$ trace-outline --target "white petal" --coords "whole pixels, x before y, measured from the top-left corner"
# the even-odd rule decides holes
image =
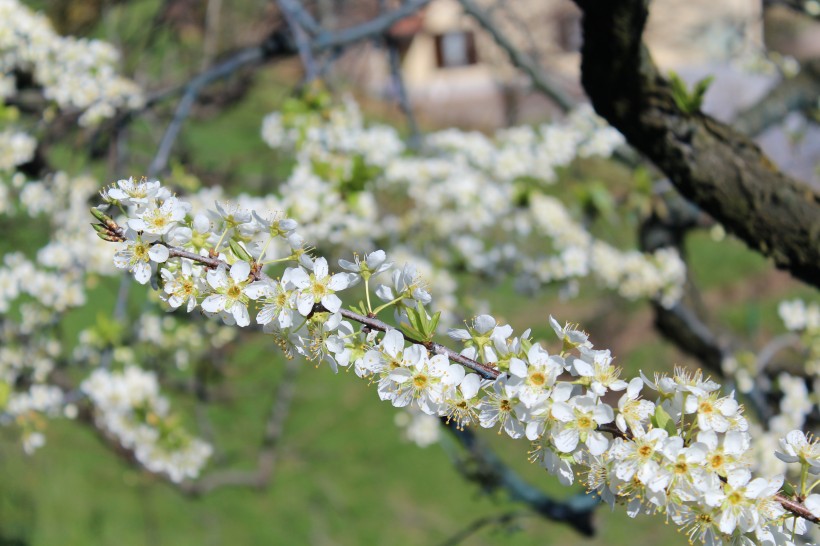
[[[322,257],[316,259],[313,265],[313,271],[316,278],[319,279],[326,277],[328,274],[328,265],[326,259]]]
[[[300,293],[297,299],[297,308],[300,314],[304,316],[308,316],[312,310],[314,304],[314,300],[313,296],[309,293]]]
[[[288,268],[283,275],[282,280],[283,282],[292,284],[299,289],[306,289],[310,284],[310,280],[306,271],[300,267],[298,268]]]
[[[574,411],[569,405],[564,402],[557,402],[557,401],[553,404],[551,412],[553,416],[557,419],[563,422],[572,422],[575,418]]]
[[[250,298],[256,300],[262,297],[270,296],[272,292],[272,288],[269,282],[265,281],[255,281],[248,286],[244,289],[244,293]]]
[[[158,263],[164,263],[168,259],[169,255],[169,251],[167,247],[160,244],[156,244],[151,246],[148,253],[151,260]]]
[[[815,517],[820,518],[820,494],[811,494],[805,499],[804,503],[806,507]]]
[[[149,281],[151,274],[151,268],[146,262],[140,262],[135,264],[132,270],[136,281],[141,284],[145,284]]]
[[[578,444],[579,438],[579,432],[575,429],[564,428],[557,433],[553,433],[553,441],[556,448],[561,452],[568,453],[574,451]]]
[[[325,295],[321,300],[322,305],[329,311],[332,313],[338,312],[342,305],[342,301],[334,294]]]
[[[193,227],[197,232],[202,233],[206,233],[210,231],[210,221],[205,214],[199,213],[194,218],[193,223]]]
[[[221,294],[214,294],[209,296],[203,301],[201,305],[203,310],[210,313],[216,313],[224,309],[226,301],[226,297]]]
[[[442,377],[442,381],[445,385],[452,386],[456,386],[460,384],[466,376],[465,371],[463,367],[457,364],[453,364],[448,366]]]
[[[480,334],[484,334],[488,332],[496,326],[496,320],[492,316],[488,315],[479,315],[475,320],[475,328]]]
[[[337,273],[332,276],[330,281],[328,284],[328,288],[334,291],[338,291],[346,289],[350,286],[350,281],[351,277],[347,274],[343,273]]]
[[[481,379],[476,373],[470,373],[465,376],[460,385],[464,399],[472,399],[479,391],[481,383]]]
[[[517,358],[511,358],[510,361],[510,372],[511,374],[521,378],[526,378],[528,374],[528,369],[526,364],[521,360]]]
[[[231,312],[238,326],[243,327],[248,326],[250,323],[249,314],[246,306],[238,302],[235,302],[232,307]]]
[[[600,455],[605,452],[609,444],[609,442],[605,435],[596,431],[590,431],[587,435],[586,443],[592,455]]]
[[[385,335],[382,342],[382,346],[385,352],[395,359],[404,348],[404,340],[403,335],[399,330],[393,329],[395,330],[389,330]]]
[[[239,261],[231,266],[230,273],[231,278],[233,279],[235,283],[239,283],[243,282],[247,280],[251,270],[250,265],[245,261]]]

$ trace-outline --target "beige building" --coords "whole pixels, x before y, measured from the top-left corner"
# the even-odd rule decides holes
[[[461,125],[487,129],[521,121],[535,121],[549,117],[557,111],[546,99],[529,91],[529,79],[511,66],[505,52],[496,45],[492,37],[464,12],[458,0],[433,0],[422,12],[397,24],[392,31],[400,46],[403,78],[415,110],[423,121],[437,125]],[[693,67],[714,65],[761,49],[763,36],[760,0],[653,0],[645,38],[656,61],[663,70],[685,71]],[[535,59],[570,96],[583,99],[579,75],[581,37],[579,9],[569,0],[475,0],[492,18],[500,30],[522,50]],[[371,93],[389,97],[394,94],[387,61],[382,51],[372,46],[365,57],[357,56],[357,78]]]

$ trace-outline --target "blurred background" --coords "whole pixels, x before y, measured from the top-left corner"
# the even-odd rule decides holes
[[[349,374],[290,364],[265,336],[243,332],[202,357],[209,365],[173,362],[168,354],[134,346],[139,361],[173,369],[164,377],[167,393],[183,422],[216,446],[209,469],[265,474],[247,487],[221,487],[196,496],[136,466],[85,424],[66,419],[48,422],[46,445],[30,456],[22,452],[17,432],[0,426],[0,545],[143,545],[300,544],[323,545],[406,544],[418,545],[683,544],[686,538],[658,517],[630,520],[622,510],[596,509],[593,518],[596,537],[585,537],[566,524],[545,519],[477,475],[476,463],[447,432],[431,433],[439,440],[423,448],[407,438],[407,417],[379,402],[372,389]],[[701,108],[722,121],[740,124],[785,172],[817,186],[820,139],[817,122],[820,81],[820,4],[750,0],[692,1],[654,0],[644,39],[663,74],[674,72],[687,87],[713,76]],[[512,126],[545,123],[564,116],[563,108],[533,84],[462,1],[432,0],[421,10],[391,26],[387,35],[401,72],[399,84],[383,39],[373,38],[331,52],[320,62],[322,84],[334,98],[348,94],[356,98],[366,121],[394,125],[407,138],[452,126],[487,133]],[[23,3],[46,14],[59,33],[107,40],[122,53],[120,71],[151,93],[171,89],[242,48],[257,44],[287,23],[277,3],[246,0],[55,0]],[[271,150],[260,137],[261,119],[304,90],[305,69],[297,54],[238,71],[202,90],[177,140],[165,180],[182,188],[222,186],[227,194],[272,192],[287,178],[294,163],[285,153]],[[570,300],[565,286],[543,286],[535,296],[517,291],[513,279],[481,279],[464,270],[455,272],[457,299],[489,311],[519,332],[532,325],[534,339],[552,339],[546,314],[580,323],[598,346],[610,348],[627,376],[703,364],[658,333],[654,308],[645,301],[628,301],[585,280]],[[777,310],[781,301],[798,297],[818,303],[818,291],[795,280],[711,222],[687,235],[682,248],[704,312],[745,349],[736,354],[753,354],[786,331]],[[574,104],[586,101],[580,81],[581,12],[568,0],[476,1],[473,5]],[[601,158],[578,160],[560,174],[556,195],[576,203],[579,216],[594,208],[590,229],[623,246],[634,247],[653,194],[636,206],[635,183],[649,176],[647,169]],[[104,183],[145,173],[177,101],[171,99],[141,113],[129,128],[128,153],[115,159],[100,132],[55,128],[39,151],[54,169],[90,174]],[[120,288],[119,278],[101,276],[87,281],[88,305],[71,310],[62,320],[61,340],[69,353],[86,331],[107,332]],[[583,490],[564,487],[527,459],[528,444],[480,430],[482,440],[524,479],[554,499],[569,499]],[[302,3],[324,29],[343,29],[374,19],[399,3],[353,0],[317,0]],[[33,252],[48,239],[47,229],[35,223],[22,225],[3,218],[0,253]],[[774,90],[800,77],[800,107],[781,109],[789,97],[763,102]],[[138,317],[147,295],[140,286],[128,294],[126,316]],[[787,349],[782,356],[784,369],[801,359],[800,350]],[[598,205],[588,189],[604,187],[609,205]],[[402,109],[402,93],[413,110],[412,122]],[[610,205],[618,221],[602,223]],[[265,430],[274,422],[275,440]]]

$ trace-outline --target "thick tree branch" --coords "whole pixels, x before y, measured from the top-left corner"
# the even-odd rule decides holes
[[[662,169],[680,192],[752,247],[773,258],[775,264],[808,283],[820,286],[820,195],[807,186],[781,173],[750,139],[700,112],[685,112],[676,105],[671,88],[658,72],[640,38],[648,13],[646,0],[614,0],[603,3],[586,0],[574,0],[584,11],[583,27],[585,39],[582,51],[582,82],[597,111],[624,134],[629,142]]]

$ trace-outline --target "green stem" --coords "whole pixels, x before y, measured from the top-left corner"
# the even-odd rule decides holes
[[[377,314],[388,307],[397,303],[403,299],[405,299],[404,298],[403,294],[395,299],[389,302],[384,304],[376,309],[373,313],[375,315],[379,315]]]

